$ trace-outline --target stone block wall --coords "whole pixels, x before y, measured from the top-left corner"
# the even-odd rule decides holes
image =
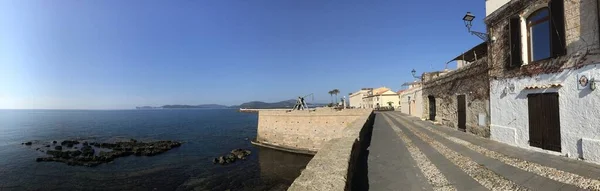
[[[366,160],[368,153],[367,149],[370,143],[372,129],[375,115],[371,111],[357,118],[348,128],[344,129],[341,137],[333,139],[325,143],[321,150],[317,153],[288,189],[290,191],[307,191],[312,190],[316,191],[331,190],[352,190],[353,184],[364,184],[365,178],[360,176],[366,176],[366,174],[357,174],[357,172],[366,170],[365,167],[358,165]]]
[[[327,108],[326,109],[294,111],[268,110],[260,110],[259,112],[257,137],[256,141],[262,144],[294,150],[314,152],[318,151],[324,143],[330,140],[341,137],[344,129],[361,116],[363,116],[372,111],[365,109],[349,109],[338,111]]]
[[[466,123],[467,131],[483,137],[489,137],[489,83],[487,59],[488,58],[484,57],[477,61],[441,76],[429,80],[424,82],[422,95],[423,105],[423,110],[422,114],[423,118],[429,119],[429,113],[430,107],[429,96],[433,96],[435,100],[436,115],[435,119],[443,125],[455,128],[458,128],[457,95],[465,95],[466,100]],[[485,125],[479,126],[480,114],[484,114]]]

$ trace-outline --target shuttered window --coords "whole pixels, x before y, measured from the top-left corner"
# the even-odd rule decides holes
[[[551,41],[552,57],[556,57],[566,55],[566,39],[565,34],[564,1],[562,0],[552,0],[549,4],[550,14],[551,20],[550,24],[551,28]]]
[[[550,58],[554,58],[566,55],[565,17],[564,0],[551,0],[547,8],[543,8],[536,11],[526,18],[524,18],[526,25],[526,31],[527,41],[525,42],[525,46],[522,45],[521,34],[521,21],[519,17],[514,17],[510,19],[509,26],[509,39],[510,53],[508,59],[506,60],[508,69],[509,68],[522,66],[524,58],[522,58],[523,52],[522,47],[527,47],[525,49],[528,62],[533,62]]]
[[[507,66],[510,67],[518,67],[522,65],[522,61],[521,40],[521,35],[520,18],[518,17],[514,17],[510,19],[509,28],[509,34],[510,42],[509,40],[510,51],[510,55],[509,57]]]

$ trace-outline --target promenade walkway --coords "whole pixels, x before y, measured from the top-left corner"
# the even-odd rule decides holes
[[[376,114],[367,160],[368,185],[360,186],[372,190],[544,190],[600,190],[600,166],[569,158],[522,149],[493,141],[446,127],[441,126],[396,112],[380,112]]]

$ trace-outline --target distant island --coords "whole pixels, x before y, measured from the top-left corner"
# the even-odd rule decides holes
[[[136,109],[225,109],[229,108],[234,109],[240,108],[251,109],[265,109],[288,108],[292,108],[296,104],[296,100],[287,100],[283,101],[270,103],[258,101],[253,101],[244,103],[240,105],[227,106],[223,105],[215,104],[188,105],[166,105],[157,107],[147,106],[136,107]],[[308,103],[308,107],[318,107],[328,105],[326,104],[314,104]]]

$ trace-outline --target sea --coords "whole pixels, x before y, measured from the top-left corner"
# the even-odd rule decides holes
[[[291,153],[254,146],[250,141],[256,137],[258,116],[254,113],[241,113],[234,109],[162,109],[160,110],[0,110],[0,190],[192,190],[286,190],[305,167],[312,156]],[[55,140],[59,142],[70,139],[87,140],[101,142],[110,142],[133,139],[140,141],[171,140],[184,142],[182,146],[152,157],[132,156],[118,158],[111,162],[94,167],[72,166],[56,162],[36,162],[35,158],[46,156],[42,146]],[[213,164],[213,159],[238,148],[251,150],[251,155],[245,160],[239,160],[232,164],[226,165]],[[21,143],[33,140],[34,145],[26,146]],[[35,149],[41,147],[41,152]]]

